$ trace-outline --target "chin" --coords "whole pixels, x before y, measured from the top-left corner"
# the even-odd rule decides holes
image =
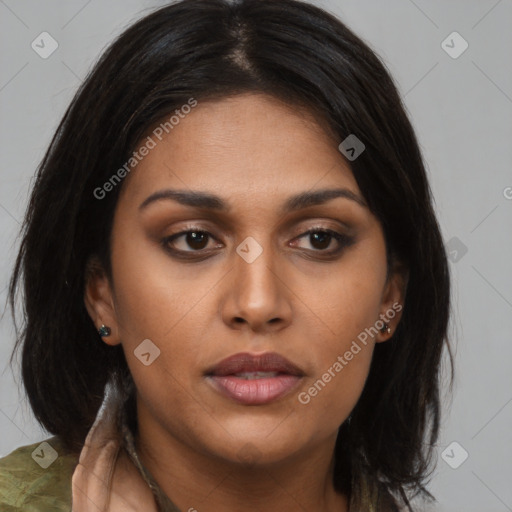
[[[225,430],[220,426],[217,438],[213,431],[206,441],[205,447],[212,455],[223,459],[229,463],[250,467],[275,464],[282,462],[298,453],[307,446],[310,440],[304,434],[303,430],[281,428],[284,424],[274,421],[272,424],[268,423],[260,424],[261,428],[253,424],[250,431],[244,426],[234,430],[234,424]]]

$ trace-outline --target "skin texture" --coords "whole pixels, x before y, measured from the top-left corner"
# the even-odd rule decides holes
[[[379,333],[306,404],[299,403],[298,394],[308,390],[348,349],[360,333],[372,325],[396,302],[402,304],[406,282],[403,274],[395,271],[387,282],[385,242],[381,224],[367,208],[348,198],[336,198],[322,204],[283,214],[280,207],[292,195],[319,189],[346,188],[363,199],[352,172],[334,142],[312,117],[262,94],[246,94],[214,102],[199,103],[139,164],[125,180],[114,217],[112,240],[113,283],[100,274],[87,282],[85,302],[94,324],[111,326],[112,334],[102,339],[111,346],[121,343],[137,388],[139,435],[137,443],[141,458],[160,485],[181,510],[215,511],[348,510],[347,497],[335,492],[332,483],[333,453],[337,430],[359,400],[369,370],[374,344],[388,340],[392,335]],[[294,390],[271,404],[250,406],[236,403],[213,389],[204,377],[205,369],[238,352],[262,353],[276,351],[304,370],[305,376]],[[209,192],[222,197],[230,206],[230,211],[221,213],[182,205],[166,198],[139,209],[142,202],[154,192],[168,188]],[[177,259],[167,252],[161,240],[192,227],[212,234],[195,243],[187,234],[167,244],[197,259]],[[332,256],[340,245],[333,237],[321,243],[304,232],[311,228],[330,229],[353,238],[353,242]],[[146,367],[133,353],[144,339],[150,339],[161,351],[159,358]],[[248,237],[253,237],[264,251],[249,264],[235,250]],[[399,311],[389,323],[393,333],[401,316]]]

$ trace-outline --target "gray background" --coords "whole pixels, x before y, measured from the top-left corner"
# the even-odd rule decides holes
[[[442,230],[451,255],[450,265],[454,283],[452,335],[456,350],[457,377],[452,401],[446,398],[442,433],[438,448],[438,466],[430,487],[438,499],[437,511],[498,512],[512,511],[512,357],[512,273],[510,269],[512,230],[512,29],[512,0],[391,0],[323,0],[315,3],[338,15],[383,58],[400,88],[423,149]],[[31,178],[66,107],[84,76],[108,43],[130,23],[165,2],[133,0],[98,1],[0,0],[1,65],[0,92],[1,131],[0,210],[1,262],[0,285],[2,305],[17,243],[16,237],[26,205]],[[12,324],[7,314],[0,326],[0,457],[20,445],[33,443],[48,437],[37,425],[7,363],[14,341]],[[33,40],[45,30],[59,43],[58,50],[44,60],[30,47]],[[441,43],[455,30],[470,44],[458,58],[449,57]],[[446,457],[454,466],[466,450],[470,456],[455,470],[440,455],[454,440],[459,444],[448,449]],[[456,53],[462,48],[460,39],[446,40]]]

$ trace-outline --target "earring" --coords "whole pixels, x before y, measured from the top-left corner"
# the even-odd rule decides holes
[[[108,326],[102,325],[98,330],[98,334],[102,337],[106,337],[110,335],[111,334],[111,330]]]
[[[389,326],[385,321],[384,324],[381,330],[380,329],[381,333],[386,334],[390,334],[391,332],[391,330]]]

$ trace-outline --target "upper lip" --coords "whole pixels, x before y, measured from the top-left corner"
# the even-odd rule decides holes
[[[276,372],[299,376],[303,376],[304,372],[301,369],[279,354],[274,352],[269,352],[257,355],[245,352],[236,354],[226,358],[206,371],[206,375],[224,376],[236,374],[242,372]]]

